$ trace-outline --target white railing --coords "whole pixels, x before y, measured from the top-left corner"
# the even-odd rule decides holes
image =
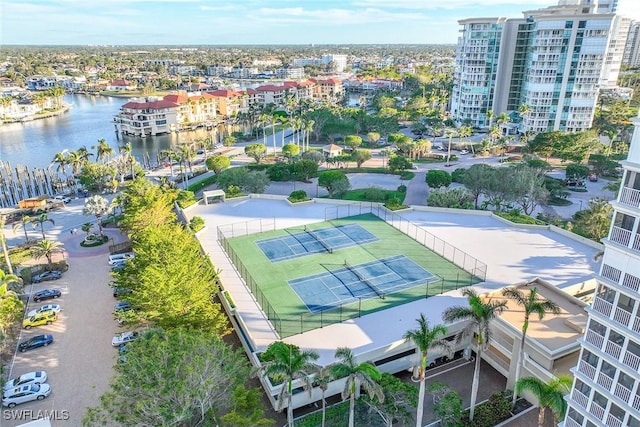
[[[621,227],[613,226],[610,235],[609,240],[622,245],[628,247],[631,239],[632,232]]]
[[[593,308],[597,311],[608,317],[610,316],[612,310],[613,304],[597,296],[594,299]]]
[[[623,359],[623,363],[635,370],[636,370],[640,369],[640,357],[628,351],[625,354]]]
[[[599,405],[595,402],[592,402],[590,408],[589,407],[589,412],[595,416],[601,421],[604,417],[604,412],[605,412],[604,408]]]
[[[567,417],[565,423],[565,427],[582,427],[582,424],[579,423],[573,419],[569,417]]]
[[[623,187],[620,195],[619,202],[631,206],[636,207],[640,207],[640,191],[629,187]]]
[[[588,397],[577,389],[574,389],[573,392],[571,399],[575,402],[582,407],[586,409],[587,407],[588,401]]]
[[[633,408],[639,411],[640,411],[640,395],[636,395],[633,400],[632,405]]]
[[[620,384],[616,384],[613,394],[617,397],[621,399],[625,402],[629,402],[629,400],[631,396],[631,390],[627,388]]]
[[[609,341],[608,340],[604,351],[608,354],[615,358],[616,360],[619,359],[621,353],[622,347],[619,345],[613,342]]]
[[[594,331],[590,329],[586,333],[585,337],[585,341],[593,345],[599,349],[601,349],[604,341],[604,336],[601,335]]]
[[[638,291],[640,288],[640,278],[636,276],[626,273],[625,274],[622,282],[622,286],[623,286],[634,291]]]
[[[607,264],[603,264],[601,272],[601,275],[606,278],[616,283],[618,283],[620,279],[622,272],[622,271],[618,269]]]
[[[634,331],[640,333],[640,317],[637,316],[634,321],[632,328]]]
[[[578,366],[578,370],[582,373],[589,377],[590,379],[594,379],[595,377],[596,368],[592,366],[585,361],[581,360]]]
[[[614,312],[613,319],[614,320],[619,323],[623,324],[625,326],[629,326],[629,321],[631,321],[631,313],[619,307],[616,307],[616,311]]]
[[[607,416],[607,420],[605,424],[609,427],[622,427],[623,423],[623,422],[614,416],[610,414]]]
[[[607,390],[610,390],[613,383],[613,378],[612,378],[605,374],[601,372],[599,374],[596,382]]]
[[[640,251],[640,235],[638,234],[636,234],[634,238],[633,243],[631,248],[636,251]]]

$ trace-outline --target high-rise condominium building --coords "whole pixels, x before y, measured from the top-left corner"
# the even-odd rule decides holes
[[[503,112],[517,112],[522,105],[527,105],[527,113],[523,115],[521,130],[540,132],[552,130],[581,131],[591,127],[599,88],[614,86],[620,69],[629,21],[613,14],[617,1],[573,0],[561,0],[558,6],[523,12],[524,18],[513,19],[499,18],[466,19],[459,22],[462,27],[457,49],[451,110],[454,118],[477,127],[487,127],[490,123],[486,113],[490,110],[497,115]]]
[[[603,240],[605,247],[596,293],[592,305],[588,310],[589,318],[585,334],[581,340],[581,352],[578,364],[574,371],[574,384],[568,399],[569,407],[563,427],[601,426],[614,427],[640,427],[640,317],[640,115],[633,119],[635,129],[627,160],[622,163],[624,170],[621,187],[616,201],[612,203],[614,210],[614,218],[608,237]]]
[[[623,59],[623,64],[632,66],[636,66],[640,65],[640,21],[633,21],[630,26],[627,41],[625,47]]]

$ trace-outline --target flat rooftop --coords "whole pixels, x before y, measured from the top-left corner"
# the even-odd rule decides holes
[[[421,208],[417,210],[402,212],[400,216],[487,264],[487,280],[474,286],[481,293],[539,278],[554,287],[583,282],[594,277],[597,271],[597,263],[592,259],[600,250],[594,245],[547,229],[513,226],[482,213],[471,211],[446,212]],[[236,316],[242,324],[254,351],[262,351],[271,343],[280,339],[254,297],[245,286],[217,240],[217,226],[261,219],[275,224],[277,229],[324,221],[326,213],[342,204],[329,200],[292,207],[284,199],[272,195],[206,205],[201,203],[187,209],[186,217],[201,216],[207,227],[198,233],[198,238],[216,267],[222,270],[220,277],[224,287],[231,295],[236,305]],[[467,303],[457,290],[417,301],[283,339],[304,349],[313,349],[320,354],[319,364],[326,365],[333,362],[335,349],[339,347],[350,347],[356,355],[380,349],[391,350],[403,342],[402,336],[406,331],[415,327],[415,320],[423,312],[432,324],[442,323],[441,312],[448,307]]]

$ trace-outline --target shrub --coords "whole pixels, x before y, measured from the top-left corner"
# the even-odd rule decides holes
[[[400,178],[403,180],[407,180],[407,181],[412,179],[416,176],[415,175],[413,172],[405,170],[404,170],[400,172]]]
[[[499,424],[510,417],[511,403],[504,392],[496,392],[489,397],[487,401],[476,406],[474,415],[474,419],[472,422],[467,420],[464,425],[471,427],[492,427]]]
[[[206,177],[199,181],[195,183],[188,185],[187,190],[195,193],[197,191],[214,184],[216,181],[216,176],[214,175],[212,176]]]
[[[402,184],[403,185],[398,186],[397,191],[401,193],[406,193],[407,189],[406,185]]]
[[[287,181],[291,178],[293,165],[286,163],[277,163],[270,166],[267,170],[267,175],[271,181]]]
[[[427,172],[425,180],[429,187],[432,188],[448,187],[452,183],[452,178],[451,174],[445,171],[436,169],[434,170],[430,170]]]
[[[310,200],[305,190],[297,190],[292,192],[291,192],[288,198],[288,199],[291,203],[295,203]]]
[[[177,195],[177,199],[176,200],[179,206],[184,209],[185,208],[197,202],[195,198],[195,194],[191,191],[185,190],[180,190]]]
[[[451,173],[452,181],[458,183],[462,183],[463,181],[466,170],[465,168],[457,168]]]
[[[494,214],[515,223],[523,224],[546,225],[544,222],[522,214],[519,212],[510,211],[508,212],[494,212]]]
[[[402,204],[401,204],[400,200],[396,197],[390,197],[386,203],[384,205],[388,210],[394,211],[408,208],[409,206]]]
[[[387,192],[379,187],[371,187],[364,189],[363,193],[365,201],[381,202],[385,200]]]
[[[204,219],[198,216],[194,216],[189,222],[189,226],[194,233],[199,231],[202,230],[205,226],[205,224]]]
[[[89,234],[80,244],[80,246],[85,247],[94,247],[99,246],[105,243],[109,240],[109,237],[105,235],[101,235]]]
[[[235,185],[230,185],[225,193],[227,198],[231,198],[238,197],[242,195],[242,192],[240,187]]]

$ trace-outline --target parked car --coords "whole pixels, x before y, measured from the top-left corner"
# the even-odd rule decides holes
[[[22,327],[26,329],[31,329],[31,327],[45,325],[49,325],[57,320],[57,314],[52,311],[47,311],[39,313],[34,316],[29,317],[23,320]]]
[[[15,388],[30,384],[41,384],[46,383],[47,377],[46,371],[35,371],[33,372],[26,373],[14,379],[12,379],[6,382],[3,387],[3,393]]]
[[[116,271],[120,271],[124,269],[126,264],[126,261],[123,261],[116,263],[111,266],[111,271],[118,272]]]
[[[34,283],[39,283],[43,281],[48,281],[57,280],[61,278],[63,273],[61,271],[57,270],[53,270],[51,271],[46,271],[42,273],[36,275],[31,278],[31,282]]]
[[[50,334],[45,334],[41,335],[37,335],[23,342],[18,345],[18,351],[23,352],[45,346],[47,346],[53,342],[53,336]]]
[[[34,293],[32,297],[32,298],[34,302],[39,302],[43,300],[51,299],[55,299],[59,297],[61,297],[61,291],[57,289],[46,289]]]
[[[114,312],[119,312],[131,310],[131,305],[130,303],[125,301],[126,302],[121,302],[117,303],[114,307]]]
[[[2,400],[2,405],[11,408],[19,404],[35,400],[42,400],[51,394],[51,387],[46,383],[44,384],[31,384],[15,388],[4,393]]]
[[[588,180],[591,182],[597,182],[598,180],[597,174],[593,173],[591,173],[590,175],[589,173]]]
[[[127,253],[114,254],[109,256],[109,260],[108,261],[109,265],[113,265],[119,263],[124,262],[129,259],[135,258],[135,254],[131,252],[127,252]]]
[[[461,150],[460,153],[461,155],[465,155],[469,153],[469,151],[465,149]]]
[[[113,290],[113,296],[116,298],[120,297],[119,296],[131,293],[133,291],[129,288],[123,287],[114,287]]]
[[[61,306],[57,304],[46,304],[34,310],[32,310],[26,315],[29,317],[33,316],[41,312],[48,311],[53,311],[58,314],[61,310]]]
[[[70,203],[72,199],[70,197],[63,195],[58,195],[53,198],[53,199],[57,201],[61,201],[65,203],[65,204]]]
[[[137,331],[127,331],[129,332],[124,332],[117,335],[113,337],[112,342],[112,346],[117,347],[122,346],[120,345],[126,344],[133,341],[137,339],[139,335]]]

